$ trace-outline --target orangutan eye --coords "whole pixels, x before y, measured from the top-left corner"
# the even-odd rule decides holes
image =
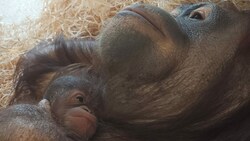
[[[84,103],[84,97],[79,95],[80,96],[76,96],[77,101],[81,103]]]
[[[200,20],[204,20],[205,19],[204,14],[199,11],[195,11],[191,13],[189,17],[190,18]]]
[[[208,17],[212,10],[210,7],[201,7],[197,9],[190,13],[189,18],[199,20],[204,20]]]
[[[69,96],[69,103],[72,105],[85,105],[87,101],[87,97],[84,92],[77,90],[75,90],[69,93],[70,98]]]
[[[189,16],[189,18],[194,19],[200,20],[204,20],[205,18],[205,14],[203,12],[199,11],[196,11],[192,12]]]

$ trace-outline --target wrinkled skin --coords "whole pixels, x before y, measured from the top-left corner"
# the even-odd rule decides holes
[[[235,8],[230,7],[225,3],[220,7],[206,2],[187,6],[183,6],[173,11],[171,15],[162,10],[152,6],[146,5],[135,5],[127,8],[116,15],[108,26],[101,34],[99,52],[102,62],[104,74],[107,80],[107,84],[106,95],[104,95],[105,108],[104,116],[109,119],[132,124],[128,128],[135,129],[138,125],[138,130],[146,130],[144,136],[152,136],[156,131],[156,137],[163,136],[163,138],[174,140],[213,140],[210,138],[216,138],[218,140],[237,140],[236,138],[244,140],[250,139],[248,135],[239,137],[242,131],[235,131],[235,129],[226,129],[231,132],[235,133],[235,137],[216,137],[218,132],[228,126],[228,124],[237,118],[246,118],[245,114],[250,114],[249,111],[245,111],[244,106],[249,105],[250,95],[250,50],[249,46],[250,42],[250,14],[237,11]],[[196,16],[199,11],[205,14]],[[234,128],[233,124],[228,128]],[[248,134],[250,129],[247,127]]]
[[[215,86],[226,80],[226,77],[238,69],[236,65],[240,64],[234,64],[236,60],[248,56],[238,55],[241,48],[247,48],[247,44],[243,42],[247,34],[247,28],[249,24],[249,15],[236,13],[233,11],[226,11],[214,5],[203,3],[176,9],[180,13],[175,14],[175,18],[161,9],[146,5],[135,5],[120,12],[103,32],[100,41],[100,53],[104,68],[108,81],[108,88],[106,96],[108,111],[114,113],[114,117],[128,115],[133,111],[140,120],[151,120],[157,118],[164,118],[169,116],[178,114],[183,111],[207,93]],[[190,12],[199,10],[206,10],[210,12],[204,20],[189,18]],[[246,90],[245,94],[235,96],[234,99],[230,100],[230,106],[220,110],[224,111],[234,105],[233,103],[242,98],[248,95]],[[249,64],[244,65],[241,71],[248,71]],[[142,13],[148,17],[144,18],[136,13]],[[244,58],[242,63],[248,63],[247,58]],[[227,99],[231,94],[226,94],[227,96],[222,98]],[[247,83],[248,77],[242,80]],[[232,79],[226,83],[234,83]],[[145,105],[147,100],[151,104]],[[149,23],[146,19],[152,19]],[[119,104],[119,107],[111,108]],[[159,107],[157,110],[151,107]],[[248,86],[244,84],[243,88]],[[149,112],[145,115],[145,111]],[[226,93],[226,91],[221,92]]]
[[[60,67],[79,62],[92,66],[95,71],[100,74],[105,84],[105,90],[101,97],[101,105],[96,116],[105,122],[100,125],[92,140],[97,141],[149,141],[153,140],[162,141],[233,141],[237,140],[248,141],[250,137],[250,113],[248,109],[250,105],[250,60],[250,11],[239,11],[228,2],[223,2],[219,6],[209,3],[200,3],[192,5],[184,5],[176,9],[172,13],[168,13],[163,10],[153,6],[142,4],[132,5],[119,12],[102,31],[97,41],[81,41],[57,39],[54,43],[45,44],[46,48],[36,47],[20,59],[16,72],[16,91],[11,103],[16,103],[26,101],[36,101],[40,99],[43,89],[47,84],[45,80],[50,79],[50,74],[56,73]],[[17,75],[23,73],[22,77]],[[31,74],[32,78],[27,74]]]

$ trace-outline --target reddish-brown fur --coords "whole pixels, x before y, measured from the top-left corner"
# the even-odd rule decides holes
[[[93,68],[93,71],[99,75],[104,83],[104,92],[100,95],[97,117],[101,120],[96,133],[93,137],[92,141],[178,141],[233,141],[237,140],[246,141],[250,140],[250,114],[249,110],[250,102],[250,20],[249,11],[240,11],[224,2],[219,6],[209,3],[201,3],[190,5],[184,5],[174,10],[172,15],[156,7],[143,4],[133,5],[119,12],[103,30],[96,41],[80,40],[71,39],[67,40],[60,38],[51,43],[46,43],[33,49],[20,58],[16,71],[16,86],[15,93],[10,104],[39,101],[52,75],[65,66],[79,62]]]

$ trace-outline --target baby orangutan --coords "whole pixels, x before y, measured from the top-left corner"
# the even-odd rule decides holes
[[[54,80],[49,86],[44,96],[44,98],[50,101],[51,109],[52,114],[58,123],[60,125],[61,125],[67,129],[67,131],[71,131],[71,135],[77,138],[82,139],[87,139],[91,137],[95,132],[96,128],[96,117],[92,114],[93,108],[92,110],[89,106],[91,97],[86,90],[87,88],[91,86],[88,86],[87,82],[82,81],[80,77],[74,76],[63,76]]]
[[[59,73],[53,78],[46,90],[44,95],[44,99],[39,102],[38,105],[22,104],[14,105],[0,111],[0,140],[3,141],[86,141],[93,136],[96,130],[97,124],[97,119],[93,113],[95,106],[94,102],[90,101],[97,95],[93,94],[98,91],[93,85],[94,83],[97,87],[97,83],[92,82],[92,77],[86,75],[86,79],[84,76],[78,77],[78,73],[86,73],[87,69],[72,65],[64,69],[66,70]]]

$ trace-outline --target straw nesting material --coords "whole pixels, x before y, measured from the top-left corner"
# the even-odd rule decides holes
[[[72,1],[66,0],[52,0],[49,4],[48,0],[44,0],[45,7],[41,15],[38,19],[34,21],[28,20],[18,25],[0,25],[0,96],[0,107],[6,106],[11,95],[13,90],[12,77],[13,72],[17,61],[19,56],[36,45],[39,41],[48,39],[52,38],[58,34],[63,34],[67,37],[75,37],[80,38],[93,37],[97,36],[101,28],[106,22],[110,18],[115,15],[115,13],[126,6],[136,2],[143,2],[152,4],[158,6],[167,10],[170,10],[175,7],[183,3],[190,3],[210,1],[217,3],[222,0],[76,0]],[[250,9],[250,0],[230,0],[240,9]]]

